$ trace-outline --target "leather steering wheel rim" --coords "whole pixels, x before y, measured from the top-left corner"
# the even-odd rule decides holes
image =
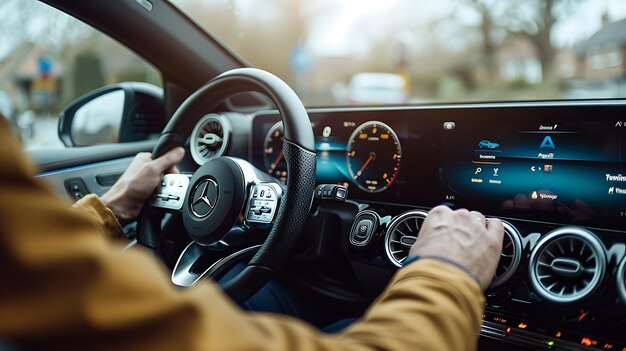
[[[282,118],[284,133],[283,151],[288,170],[287,189],[282,199],[271,231],[262,246],[243,271],[235,277],[222,285],[223,290],[236,301],[244,301],[265,285],[273,277],[274,273],[286,259],[296,243],[303,228],[311,206],[315,184],[316,159],[314,138],[308,114],[299,98],[287,84],[269,72],[253,68],[241,68],[228,71],[219,75],[187,98],[174,114],[164,129],[152,153],[154,157],[158,157],[174,147],[184,146],[199,117],[212,110],[229,97],[238,93],[253,91],[264,94],[274,102],[278,109]],[[154,210],[145,205],[138,221],[138,241],[160,253],[160,227],[160,219],[156,220]]]

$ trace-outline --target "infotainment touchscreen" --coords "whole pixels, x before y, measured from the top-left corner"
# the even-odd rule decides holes
[[[596,218],[626,218],[626,128],[624,118],[588,120],[566,120],[559,118],[535,120],[534,118],[508,120],[506,115],[500,120],[480,124],[480,120],[462,119],[442,123],[442,161],[439,168],[443,199],[459,206],[483,208],[493,213],[515,216],[525,213],[534,219],[555,218],[571,223],[595,222]]]
[[[349,188],[349,199],[378,205],[393,204],[428,209],[440,204],[481,211],[486,215],[621,230],[626,229],[626,104],[606,103],[600,105],[546,103],[533,105],[524,104],[509,106],[456,106],[397,109],[365,109],[309,112],[316,141],[318,183],[341,184]],[[255,131],[251,150],[256,166],[271,174],[281,176],[287,173],[280,149],[282,145],[279,116],[273,112],[256,116],[253,127]]]

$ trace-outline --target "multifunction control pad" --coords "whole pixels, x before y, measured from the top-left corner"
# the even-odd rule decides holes
[[[187,189],[189,185],[189,176],[182,174],[166,174],[150,199],[150,206],[174,210],[180,210],[183,205]]]
[[[246,212],[246,219],[248,222],[259,223],[271,223],[273,220],[282,194],[282,190],[278,185],[271,183],[260,183],[253,186],[251,190],[251,196],[250,196]]]

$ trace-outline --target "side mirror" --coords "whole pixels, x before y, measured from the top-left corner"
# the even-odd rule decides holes
[[[146,83],[132,82],[125,82],[104,87],[86,94],[70,103],[60,114],[58,128],[59,137],[65,146],[87,146],[100,144],[125,142],[145,140],[159,135],[164,127],[166,121],[163,100],[163,90],[157,86]]]

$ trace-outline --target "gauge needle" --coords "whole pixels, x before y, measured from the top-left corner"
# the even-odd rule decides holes
[[[368,165],[376,158],[376,154],[374,152],[370,152],[368,159],[366,161],[359,171],[358,171],[354,177],[355,180],[359,177]]]
[[[272,170],[276,168],[278,164],[282,159],[284,155],[282,149],[279,154],[276,158],[274,162],[272,163],[271,168]]]

